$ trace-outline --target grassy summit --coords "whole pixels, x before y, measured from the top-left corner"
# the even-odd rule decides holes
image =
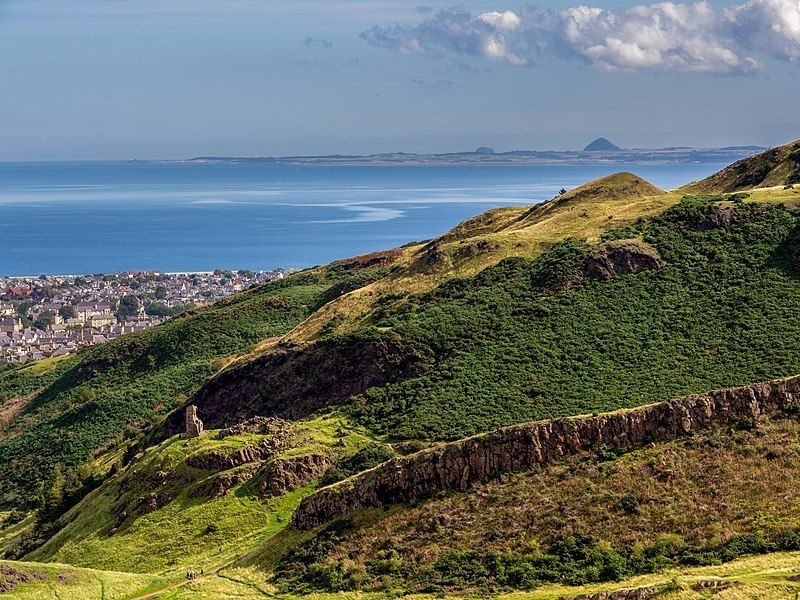
[[[692,193],[724,193],[780,186],[789,186],[800,183],[800,140],[770,150],[759,155],[738,161],[719,172],[701,181],[688,185],[682,189]]]

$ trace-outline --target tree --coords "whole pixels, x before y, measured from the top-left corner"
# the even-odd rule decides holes
[[[34,302],[30,300],[25,301],[21,302],[17,305],[16,309],[17,313],[20,317],[28,317],[30,308],[34,305]]]
[[[137,297],[132,295],[126,295],[119,299],[117,311],[117,318],[124,322],[129,317],[137,314],[139,307],[139,301]]]
[[[62,305],[58,311],[59,315],[65,320],[71,319],[77,317],[77,312],[75,306],[71,305]]]
[[[161,300],[165,299],[167,296],[167,288],[163,285],[158,285],[155,290],[155,298]]]
[[[55,316],[53,312],[48,310],[45,310],[40,313],[34,322],[34,326],[40,329],[46,329],[51,326],[55,323]]]
[[[52,474],[48,482],[44,483],[40,499],[40,519],[43,521],[50,521],[59,516],[60,508],[63,502],[64,496],[64,477],[60,465],[57,464],[53,469]]]

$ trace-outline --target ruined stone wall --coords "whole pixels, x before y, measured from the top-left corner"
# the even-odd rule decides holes
[[[465,490],[473,483],[487,480],[500,474],[530,470],[603,444],[610,448],[633,448],[654,441],[667,441],[704,429],[737,421],[751,421],[764,414],[781,412],[800,405],[800,376],[783,380],[715,391],[625,411],[592,417],[563,419],[512,426],[389,461],[370,471],[321,490],[305,499],[293,515],[292,524],[301,529],[310,529],[359,509],[422,500],[442,490]]]

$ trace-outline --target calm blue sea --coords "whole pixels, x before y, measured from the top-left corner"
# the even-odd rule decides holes
[[[0,163],[0,275],[67,274],[114,272],[136,268],[166,271],[197,271],[218,268],[265,270],[280,267],[304,267],[437,236],[466,218],[493,207],[537,202],[553,197],[561,187],[571,188],[591,179],[624,169],[633,171],[662,187],[672,188],[710,174],[723,166],[714,164],[625,166],[406,166],[386,167],[310,166],[296,167],[246,163],[239,164],[85,162],[77,163]]]

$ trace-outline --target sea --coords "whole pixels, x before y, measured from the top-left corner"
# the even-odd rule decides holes
[[[38,163],[0,163],[0,276],[108,273],[137,269],[182,272],[234,269],[269,270],[277,268],[302,268],[435,237],[471,216],[495,207],[542,202],[555,196],[561,188],[570,189],[592,179],[623,170],[632,171],[667,190],[704,177],[722,168],[724,164],[554,165],[399,165],[395,166],[289,165],[252,162],[42,162]]]

